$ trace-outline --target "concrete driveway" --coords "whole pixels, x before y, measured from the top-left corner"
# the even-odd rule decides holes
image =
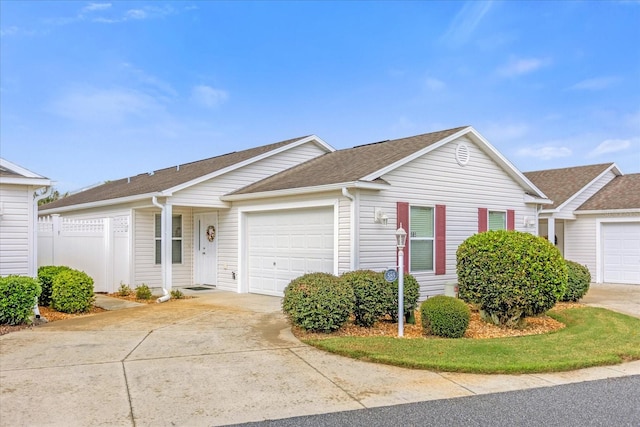
[[[60,321],[0,337],[0,425],[5,426],[49,425],[180,426],[220,425],[391,405],[405,403],[548,386],[605,378],[640,374],[640,361],[607,367],[592,368],[571,372],[528,375],[476,375],[412,370],[357,361],[322,352],[298,342],[280,311],[280,298],[215,291],[192,299],[122,309],[76,319]]]

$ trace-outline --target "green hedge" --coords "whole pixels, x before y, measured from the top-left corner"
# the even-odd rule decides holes
[[[409,319],[413,318],[413,314],[418,305],[419,291],[419,284],[415,278],[410,274],[406,273],[404,276],[403,286],[404,290],[404,302],[403,300],[405,314],[405,318]],[[398,279],[394,282],[390,283],[385,281],[385,298],[386,314],[388,314],[394,322],[398,322]]]
[[[442,295],[438,295],[428,299],[421,304],[421,317],[423,329],[426,335],[431,334],[448,338],[459,338],[463,336],[469,325],[471,313],[469,308],[462,300],[452,297]]]
[[[58,311],[68,313],[86,312],[93,306],[94,298],[94,280],[84,272],[76,270],[70,269],[61,272],[54,277],[53,281],[51,298],[52,302],[51,307]]]
[[[457,268],[459,287],[459,297],[465,301],[477,304],[483,317],[496,323],[511,326],[518,326],[524,317],[540,314],[552,308],[565,291],[567,284],[567,267],[558,249],[545,239],[528,233],[500,230],[475,234],[463,242],[457,250]]]
[[[561,300],[566,302],[570,301],[574,302],[579,300],[586,294],[590,287],[591,277],[590,273],[587,267],[576,262],[568,260],[565,260],[568,270],[568,280],[566,289],[561,299]]]
[[[16,325],[26,323],[30,323],[33,315],[33,311],[37,298],[41,292],[41,286],[37,280],[30,277],[12,275],[0,278],[0,324]]]
[[[59,273],[63,271],[68,271],[72,268],[65,266],[41,266],[38,270],[38,279],[42,287],[42,291],[39,297],[38,301],[39,305],[47,307],[51,305],[51,299],[53,280]]]
[[[345,273],[340,278],[341,282],[352,288],[355,296],[353,313],[355,318],[354,323],[360,326],[367,327],[371,327],[386,312],[387,306],[385,295],[385,290],[387,287],[383,274],[369,270],[359,270]]]
[[[283,311],[288,315],[293,323],[307,330],[321,332],[329,332],[339,329],[348,319],[354,307],[354,293],[352,287],[342,283],[338,277],[325,273],[309,273],[291,281],[284,291],[284,296],[282,304]]]

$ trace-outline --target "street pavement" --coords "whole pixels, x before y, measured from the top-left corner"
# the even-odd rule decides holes
[[[552,390],[551,386],[640,375],[640,361],[568,372],[522,375],[481,375],[413,370],[364,362],[329,354],[303,344],[293,336],[280,308],[281,298],[207,290],[196,298],[149,305],[126,304],[101,296],[99,304],[119,304],[119,309],[85,317],[56,322],[0,336],[0,426],[48,425],[53,426],[214,426],[349,411],[537,388]],[[625,294],[623,298],[635,301],[639,294]]]

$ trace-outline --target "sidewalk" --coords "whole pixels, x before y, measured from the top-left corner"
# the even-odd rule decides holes
[[[221,425],[365,408],[523,389],[630,375],[640,375],[640,361],[568,372],[527,375],[480,375],[412,370],[363,362],[326,353],[303,344],[294,337],[280,309],[281,298],[214,291],[193,299],[138,306],[49,324],[0,337],[0,425],[5,426],[50,425],[70,426],[103,425],[124,426]]]

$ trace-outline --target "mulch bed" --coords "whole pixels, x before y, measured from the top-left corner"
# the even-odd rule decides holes
[[[106,311],[107,310],[94,306],[88,311],[83,313],[74,313],[72,314],[59,312],[49,307],[39,306],[40,315],[48,321],[46,323],[90,315]],[[35,328],[40,324],[37,322],[30,325],[23,324],[21,325],[0,325],[0,335],[3,335],[24,329],[31,329]]]
[[[564,328],[564,324],[546,315],[526,318],[526,323],[522,328],[514,329],[499,326],[486,322],[480,318],[478,311],[472,308],[470,323],[464,337],[471,339],[499,338],[531,335],[547,333]],[[386,319],[375,323],[373,327],[366,328],[355,325],[351,319],[341,329],[329,334],[308,332],[301,328],[294,326],[292,328],[294,335],[300,339],[323,339],[341,336],[365,337],[370,336],[381,336],[396,337],[398,333],[398,324]],[[415,339],[426,339],[434,337],[424,335],[421,324],[420,312],[416,311],[415,316],[416,320],[415,324],[404,324],[404,338]],[[582,306],[584,304],[574,303],[557,303],[553,310],[560,310]]]

